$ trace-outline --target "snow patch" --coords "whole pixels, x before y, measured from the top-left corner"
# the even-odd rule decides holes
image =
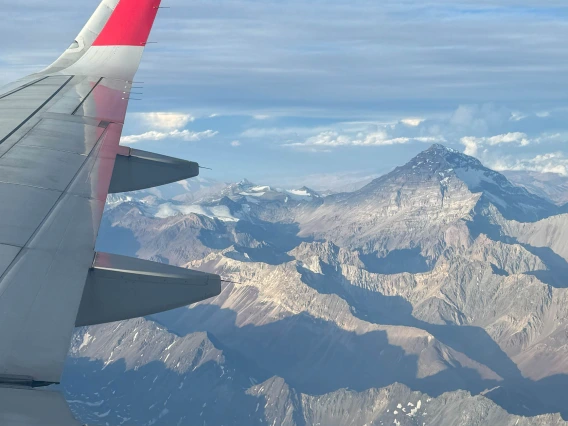
[[[92,336],[87,332],[86,332],[83,337],[83,340],[81,344],[78,349],[79,350],[83,349],[85,347],[91,342]]]
[[[199,205],[177,205],[170,203],[159,205],[158,211],[154,215],[154,217],[163,219],[165,218],[183,215],[196,214],[205,216],[213,219],[217,219],[226,222],[237,222],[240,220],[232,214],[227,206],[213,206],[211,207]]]
[[[97,417],[102,418],[107,417],[110,413],[111,410],[108,410],[107,412],[100,414],[96,412],[94,413]]]

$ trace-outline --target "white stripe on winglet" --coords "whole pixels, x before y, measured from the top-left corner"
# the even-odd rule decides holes
[[[118,0],[103,0],[89,20],[75,39],[80,46],[77,48],[69,47],[61,56],[42,72],[55,72],[67,67],[76,62],[88,49],[93,43],[105,26],[118,3]]]
[[[138,69],[142,56],[144,50],[144,46],[92,46],[76,63],[67,68],[60,71],[64,75],[84,75],[127,80],[131,80]]]

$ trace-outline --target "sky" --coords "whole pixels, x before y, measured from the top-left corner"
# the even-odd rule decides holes
[[[136,148],[196,161],[212,170],[202,170],[202,176],[223,181],[234,181],[246,178],[260,184],[324,187],[350,183],[387,172],[437,142],[474,156],[495,170],[526,170],[557,173],[568,176],[568,4],[563,0],[473,0],[309,0],[162,0],[171,9],[161,9],[142,63],[136,79],[143,82],[141,101],[131,101],[122,143]],[[98,0],[23,0],[17,3],[1,0],[3,22],[0,29],[0,86],[51,64],[72,41],[96,7]]]

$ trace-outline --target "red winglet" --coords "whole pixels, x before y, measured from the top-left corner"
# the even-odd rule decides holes
[[[161,0],[120,0],[105,26],[94,42],[92,46],[144,46],[147,41],[157,13]]]

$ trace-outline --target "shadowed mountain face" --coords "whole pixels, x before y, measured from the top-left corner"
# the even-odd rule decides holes
[[[560,206],[566,206],[568,203],[568,176],[565,176],[553,173],[543,173],[527,171],[508,171],[503,173],[510,181],[517,185],[525,188],[534,194],[551,201]]]
[[[179,187],[159,193],[141,192],[112,197],[109,201],[99,241],[100,249],[218,273],[230,281],[217,298],[197,305],[137,320],[78,330],[63,383],[74,411],[88,423],[163,425],[203,424],[212,425],[272,424],[277,425],[486,425],[561,425],[568,416],[568,359],[565,355],[568,343],[568,217],[554,204],[511,184],[504,176],[484,167],[479,161],[436,144],[409,162],[357,191],[324,197],[309,189],[287,190],[255,185],[247,181],[229,185],[203,184],[198,198],[179,194]]]

